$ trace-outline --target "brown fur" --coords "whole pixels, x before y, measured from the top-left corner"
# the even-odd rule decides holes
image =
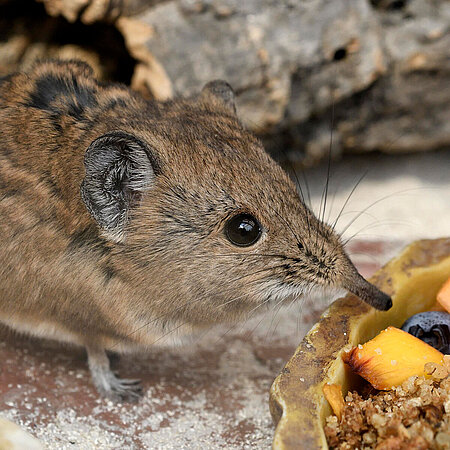
[[[90,68],[83,63],[54,61],[37,64],[30,72],[14,74],[0,81],[0,231],[2,238],[0,249],[0,321],[17,329],[87,345],[92,371],[100,362],[103,349],[123,349],[149,345],[177,327],[184,332],[219,322],[238,320],[263,303],[297,294],[316,284],[346,287],[383,308],[381,294],[360,277],[345,254],[339,239],[328,226],[317,220],[299,198],[294,185],[282,170],[265,152],[257,139],[242,128],[234,112],[229,92],[218,92],[210,86],[197,98],[162,103],[148,102],[121,85],[101,84],[94,79]],[[86,151],[97,137],[117,131],[136,137],[148,151],[154,173],[133,204],[118,232],[99,227],[83,201],[80,191],[86,172],[84,161]],[[225,221],[238,211],[249,212],[260,221],[263,231],[261,239],[251,247],[235,247],[226,239],[223,229]]]

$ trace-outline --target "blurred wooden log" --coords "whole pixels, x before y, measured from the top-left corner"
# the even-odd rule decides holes
[[[153,6],[163,0],[36,0],[44,4],[48,14],[55,17],[61,15],[66,18],[69,22],[74,22],[79,19],[86,24],[91,24],[97,21],[110,21],[115,19],[121,15],[132,15]]]
[[[129,55],[124,46],[123,38],[117,29],[111,24],[97,23],[91,26],[86,26],[79,22],[69,23],[61,17],[51,17],[47,15],[44,6],[31,0],[0,0],[0,24],[0,76],[19,70],[26,69],[38,59],[54,58],[65,59],[80,59],[88,63],[92,66],[97,77],[101,79],[130,82],[135,63]]]
[[[131,81],[132,87],[146,96],[164,99],[180,94],[188,96],[198,92],[207,81],[219,78],[227,80],[237,92],[239,113],[246,125],[264,137],[268,147],[292,149],[291,158],[298,158],[308,165],[322,159],[329,149],[331,120],[333,114],[333,153],[374,151],[401,152],[427,150],[450,145],[450,32],[450,11],[445,0],[318,0],[306,2],[289,0],[37,0],[45,5],[47,13],[54,16],[62,15],[70,22],[90,24],[99,21],[114,24],[123,36],[128,53],[137,61]],[[17,63],[18,57],[23,63],[38,56],[66,54],[70,49],[58,50],[41,38],[31,34],[25,25],[0,43],[0,73]],[[87,59],[104,75],[102,64],[109,51],[105,49],[88,55],[81,53],[91,48],[71,47],[72,55]],[[46,24],[38,24],[45,36]]]
[[[334,107],[334,153],[380,150],[390,152],[420,151],[450,145],[450,66],[450,37],[449,33],[450,11],[443,1],[424,0],[399,2],[356,0],[350,2],[343,0],[306,2],[269,0],[172,0],[148,7],[137,15],[120,18],[116,24],[124,36],[129,51],[140,63],[134,87],[142,92],[148,89],[153,97],[164,98],[171,94],[190,95],[198,91],[206,81],[217,78],[227,79],[238,93],[238,109],[244,122],[274,145],[303,150],[302,159],[307,164],[312,164],[327,154],[329,150],[331,111]]]

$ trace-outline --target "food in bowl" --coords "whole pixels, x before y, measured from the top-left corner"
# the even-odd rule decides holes
[[[329,448],[324,430],[331,408],[323,393],[324,386],[330,384],[340,385],[345,396],[350,392],[356,391],[361,393],[361,378],[353,373],[343,362],[342,355],[356,346],[372,339],[389,326],[400,328],[413,315],[434,309],[438,292],[450,275],[450,238],[418,241],[411,244],[372,277],[370,281],[393,298],[393,307],[387,312],[376,311],[351,294],[333,303],[302,341],[294,354],[286,364],[272,385],[270,400],[270,410],[276,426],[273,443],[273,450],[324,450]]]

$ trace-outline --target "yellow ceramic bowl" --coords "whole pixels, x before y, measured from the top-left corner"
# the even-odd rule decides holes
[[[272,448],[279,450],[312,450],[328,448],[323,428],[326,418],[331,412],[328,402],[323,397],[322,388],[325,383],[342,384],[344,393],[355,385],[357,379],[346,368],[341,358],[342,353],[359,344],[368,341],[389,325],[400,327],[406,319],[415,314],[431,309],[435,303],[437,291],[450,275],[450,238],[418,241],[410,245],[398,256],[377,272],[370,281],[391,296],[393,300],[393,307],[387,313],[376,310],[352,295],[336,300],[325,312],[304,339],[271,387],[270,400],[270,408],[273,419],[277,425]]]

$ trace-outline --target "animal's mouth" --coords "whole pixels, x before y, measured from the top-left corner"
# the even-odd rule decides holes
[[[352,276],[344,280],[342,284],[343,287],[360,298],[367,303],[377,309],[383,311],[389,310],[393,305],[391,297],[383,292],[363,278],[359,273],[355,271]]]

